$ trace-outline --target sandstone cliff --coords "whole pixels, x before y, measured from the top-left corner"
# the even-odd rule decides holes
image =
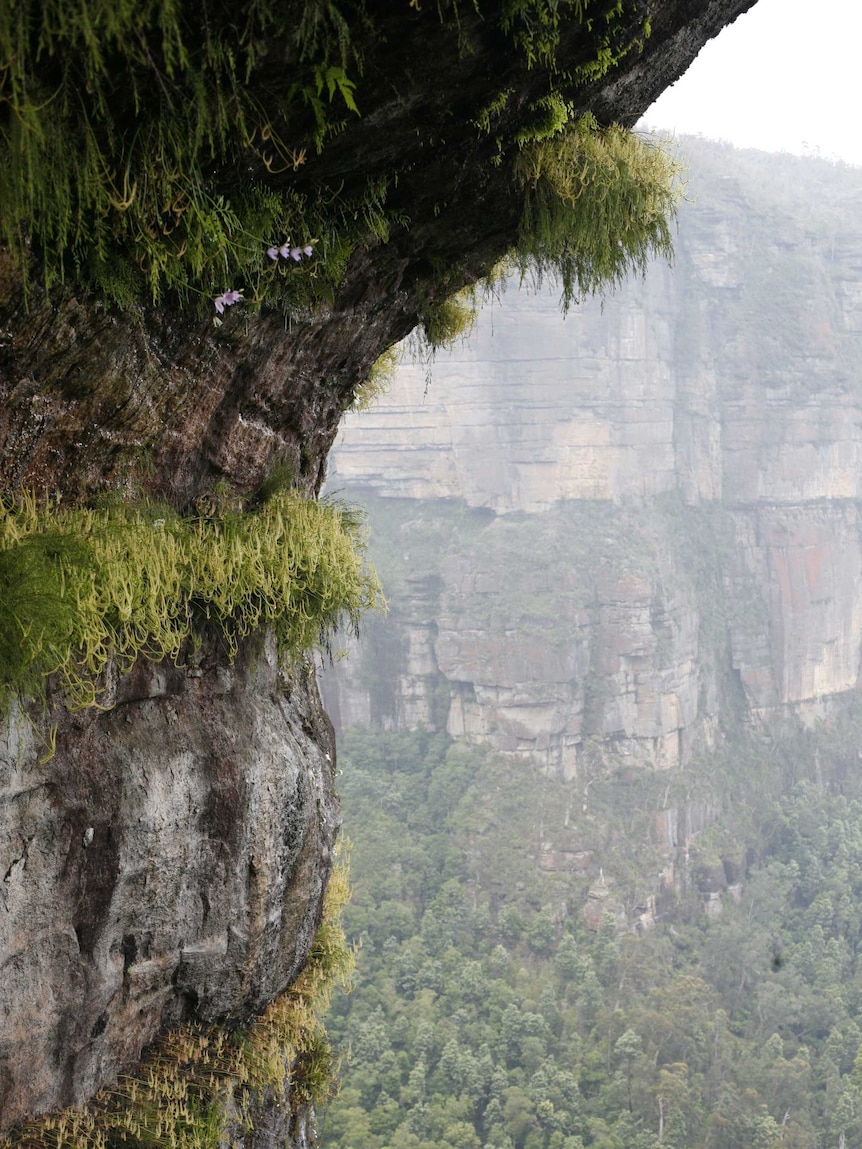
[[[815,161],[757,154],[688,139],[680,146],[690,165],[688,197],[680,215],[674,268],[659,265],[603,302],[587,301],[561,320],[554,291],[509,291],[481,312],[470,339],[427,366],[407,363],[398,371],[391,392],[374,409],[347,419],[330,472],[333,488],[370,493],[381,569],[390,579],[391,619],[374,627],[368,647],[325,679],[339,722],[443,723],[452,734],[539,762],[552,772],[574,777],[581,754],[595,741],[623,760],[683,765],[728,722],[777,716],[785,706],[809,719],[857,685],[862,647],[859,509],[862,438],[859,206],[862,184],[859,172]]]
[[[158,308],[144,292],[126,312],[109,307],[83,274],[77,250],[50,291],[38,289],[40,245],[19,234],[24,263],[0,251],[0,485],[7,496],[34,489],[81,504],[108,496],[162,499],[180,511],[205,511],[221,490],[248,502],[274,467],[307,495],[317,494],[338,422],[378,355],[422,320],[434,303],[488,273],[514,239],[524,198],[509,169],[495,164],[500,139],[478,133],[477,117],[503,86],[512,93],[497,129],[511,144],[550,85],[547,69],[512,53],[510,40],[473,5],[461,6],[456,20],[441,6],[347,6],[363,67],[357,94],[362,116],[327,125],[324,148],[314,149],[313,89],[291,129],[310,146],[276,174],[265,153],[209,163],[206,194],[216,199],[250,183],[336,216],[332,287],[309,304],[232,312],[218,328],[204,309],[184,311],[173,297]],[[70,714],[50,691],[47,715],[35,704],[31,717],[45,740],[55,723],[58,752],[48,761],[33,726],[13,715],[4,729],[2,771],[0,958],[2,973],[0,1124],[84,1098],[131,1060],[157,1031],[182,1017],[204,1022],[246,1019],[284,986],[306,957],[328,875],[335,824],[330,730],[320,712],[312,673],[282,672],[260,644],[246,649],[234,668],[217,649],[197,667],[142,667],[116,686],[112,710]],[[587,81],[559,72],[574,114],[631,124],[722,27],[753,0],[664,0],[651,5],[651,36],[607,73]],[[156,34],[136,66],[139,89],[117,70],[124,38],[106,55],[110,146],[122,149],[123,116],[135,147],[143,111],[183,109],[180,98],[161,105],[170,68],[153,62]],[[274,118],[290,98],[292,27],[264,27],[249,99]],[[577,22],[564,24],[558,51],[575,73],[596,59],[596,39]],[[642,31],[649,6],[633,2],[620,17],[620,36]],[[49,83],[76,60],[42,53]],[[172,235],[172,221],[160,217],[154,236]],[[43,219],[41,258],[53,254]],[[120,198],[112,207],[124,218],[133,201]],[[187,210],[182,196],[158,212]],[[219,9],[233,35],[233,7]],[[201,5],[182,10],[193,25]],[[136,252],[122,252],[135,276]]]
[[[34,1095],[53,1108],[80,1101],[133,1060],[164,1026],[185,1020],[259,1011],[296,976],[312,943],[339,818],[333,793],[334,740],[307,671],[284,675],[273,650],[248,651],[230,668],[219,657],[203,657],[187,669],[144,667],[116,683],[111,710],[69,715],[57,701],[57,752],[47,762],[33,722],[19,713],[7,726],[0,749],[7,842],[0,895],[3,919],[2,1032],[0,1062],[4,1122],[22,1119]]]

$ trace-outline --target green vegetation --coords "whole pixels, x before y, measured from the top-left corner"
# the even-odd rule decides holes
[[[387,394],[390,389],[400,362],[400,349],[397,345],[393,345],[376,360],[365,380],[356,387],[351,409],[357,411],[364,411],[373,407],[377,400]]]
[[[521,270],[555,271],[562,283],[564,304],[608,286],[617,286],[632,271],[644,272],[652,254],[671,258],[673,250],[669,221],[674,217],[681,193],[679,181],[680,169],[664,146],[614,126],[601,130],[592,116],[585,116],[554,133],[543,128],[530,143],[525,143],[515,162],[515,170],[527,193],[516,254]]]
[[[139,658],[180,660],[184,647],[206,623],[218,625],[232,656],[240,639],[263,626],[273,629],[282,652],[295,656],[314,647],[345,622],[355,626],[363,610],[381,603],[376,577],[363,566],[361,537],[357,515],[339,503],[310,501],[294,493],[281,492],[246,514],[228,510],[208,518],[184,519],[165,507],[110,505],[98,511],[39,503],[34,497],[0,505],[0,655],[2,693],[38,694],[47,676],[57,672],[69,706],[79,707],[98,704],[101,676],[110,661],[124,672]]]
[[[567,788],[479,750],[451,745],[440,735],[348,731],[340,754],[344,803],[352,837],[355,896],[346,913],[347,932],[362,940],[355,993],[335,1004],[328,1024],[334,1042],[350,1052],[341,1091],[322,1116],[325,1143],[353,1149],[432,1149],[491,1146],[501,1149],[779,1149],[852,1144],[862,1133],[862,804],[855,763],[861,717],[853,714],[815,732],[794,732],[770,749],[753,740],[683,778],[652,775],[651,815],[635,834],[626,822],[637,788],[610,767],[603,776],[609,798],[590,837],[590,818],[577,827],[587,849],[586,868],[552,871],[537,864],[541,840],[557,837]],[[677,899],[673,918],[638,935],[619,928],[619,914],[638,910],[623,892],[628,839],[650,838],[663,787],[690,801],[716,800],[696,789],[709,772],[724,790],[723,814],[710,830],[673,857]],[[701,905],[705,891],[724,889],[722,915],[707,918]],[[606,913],[588,930],[582,909],[603,891]]]
[[[356,247],[387,241],[393,229],[411,224],[390,196],[401,174],[398,162],[362,177],[316,181],[307,168],[362,111],[363,51],[378,35],[372,13],[355,0],[302,0],[287,12],[273,0],[256,0],[239,16],[227,0],[205,0],[195,5],[153,0],[23,0],[0,11],[0,241],[16,259],[26,280],[34,271],[45,288],[68,280],[124,308],[149,301],[203,313],[215,300],[277,305],[295,314],[331,298]],[[649,26],[642,2],[510,0],[492,15],[518,54],[548,74],[549,93],[528,107],[524,124],[509,125],[498,141],[500,156],[527,188],[527,207],[518,243],[519,258],[560,263],[583,291],[616,282],[626,261],[640,267],[646,250],[667,251],[669,244],[654,215],[672,208],[673,196],[658,185],[669,173],[620,128],[600,132],[588,117],[567,128],[573,110],[561,93],[599,76],[642,43]],[[468,115],[459,132],[496,131],[509,91]],[[557,50],[565,26],[581,29],[584,57],[571,73],[558,67]],[[444,27],[461,28],[457,6],[441,5],[436,17]],[[452,327],[443,304],[431,309],[425,327]],[[602,227],[606,249],[598,250],[589,230]],[[440,284],[447,285],[453,269],[442,268]]]
[[[348,897],[347,866],[337,865],[328,888],[322,920],[306,967],[292,985],[249,1028],[235,1029],[189,1025],[159,1040],[143,1065],[94,1097],[85,1108],[60,1112],[27,1124],[0,1141],[2,1149],[105,1149],[123,1143],[133,1149],[218,1149],[253,1131],[256,1106],[261,1104],[293,1112],[304,1103],[321,1104],[334,1090],[334,1059],[321,1021],[336,987],[349,985],[354,956],[340,925],[341,910]]]
[[[252,295],[287,293],[301,301],[309,292],[308,281],[344,260],[339,227],[355,211],[373,231],[382,191],[371,188],[356,202],[343,201],[329,218],[305,198],[248,174],[251,165],[271,174],[301,166],[307,146],[319,145],[339,122],[333,110],[357,113],[348,76],[349,38],[347,23],[334,4],[307,2],[294,7],[289,26],[271,0],[257,0],[237,21],[233,7],[218,1],[193,5],[125,0],[50,0],[46,4],[24,0],[0,12],[0,234],[27,270],[29,244],[36,245],[45,286],[74,276],[121,305],[171,294],[188,306],[202,293],[207,299],[241,281]],[[271,108],[264,108],[250,83],[256,69],[264,67],[275,31],[293,82]],[[288,241],[317,244],[317,254],[308,267],[277,265],[266,257],[266,247]],[[290,105],[298,109],[296,128],[286,117]]]
[[[428,305],[420,316],[423,339],[432,351],[451,346],[468,335],[475,321],[478,306],[474,289],[467,288],[451,296]]]
[[[580,80],[597,79],[632,51],[639,51],[650,31],[648,4],[618,0],[611,4],[600,4],[592,0],[503,0],[501,28],[509,34],[532,66],[542,64],[555,73],[559,68],[558,53],[561,28],[565,21],[574,19],[586,27],[594,39],[594,59],[576,66],[575,73]]]

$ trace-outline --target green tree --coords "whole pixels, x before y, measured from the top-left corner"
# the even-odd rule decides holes
[[[632,1097],[632,1080],[633,1066],[635,1059],[642,1049],[642,1041],[639,1035],[631,1029],[627,1029],[616,1041],[614,1047],[615,1053],[625,1066],[627,1102],[629,1112],[633,1112]]]

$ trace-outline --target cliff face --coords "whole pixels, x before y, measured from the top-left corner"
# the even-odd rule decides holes
[[[402,366],[390,394],[373,410],[350,418],[337,445],[331,476],[335,488],[371,492],[382,567],[392,580],[392,620],[384,654],[368,651],[373,681],[355,657],[326,680],[339,721],[440,722],[454,734],[527,756],[571,777],[589,739],[610,740],[616,751],[662,765],[686,763],[696,747],[712,741],[722,712],[772,717],[787,705],[807,716],[823,713],[826,700],[856,687],[862,653],[859,510],[862,401],[858,278],[862,245],[856,215],[862,184],[856,171],[686,141],[690,198],[681,211],[675,268],[657,267],[604,302],[586,302],[561,321],[553,292],[509,292],[481,313],[470,341],[436,358],[428,387],[422,364]]]
[[[0,742],[3,860],[0,1075],[3,1123],[18,1121],[32,1110],[35,1097],[47,1109],[81,1102],[131,1061],[167,1025],[193,1018],[204,1021],[258,1012],[297,975],[314,937],[339,820],[333,789],[334,740],[308,670],[286,675],[279,669],[274,649],[246,650],[231,668],[211,653],[184,669],[145,666],[115,683],[110,711],[70,714],[55,704],[56,752],[48,762],[36,728],[45,729],[39,715],[16,714]]]
[[[216,651],[192,668],[142,667],[116,685],[114,709],[70,714],[49,691],[48,713],[8,719],[0,756],[2,795],[0,941],[0,1121],[2,1125],[87,1096],[129,1063],[161,1028],[180,1019],[246,1018],[286,985],[307,955],[328,874],[336,815],[331,787],[332,743],[310,671],[285,675],[254,646],[231,669]],[[386,187],[387,236],[355,233],[336,289],[315,307],[287,315],[272,308],[226,314],[223,324],[145,302],[118,314],[70,277],[49,294],[24,290],[19,266],[0,251],[0,486],[7,497],[31,489],[75,501],[146,495],[185,510],[204,508],[219,489],[248,500],[275,466],[309,496],[318,492],[339,420],[378,355],[413,328],[434,300],[486,275],[513,242],[524,200],[516,180],[494,164],[498,142],[478,132],[475,116],[504,87],[513,93],[498,128],[513,139],[534,101],[548,94],[547,73],[513,52],[496,24],[469,5],[450,23],[430,4],[398,12],[390,4],[366,4],[357,26],[364,66],[358,97],[362,115],[341,125],[323,149],[271,180],[260,163],[247,177],[310,202],[354,204],[373,187]],[[663,0],[652,5],[652,36],[605,76],[571,89],[572,112],[631,124],[722,27],[751,5],[752,0]],[[251,96],[278,104],[291,69],[271,66],[280,44],[269,59]],[[580,24],[561,37],[560,58],[577,65],[594,59],[595,46]],[[215,172],[215,191],[241,179],[234,170]],[[647,7],[631,5],[631,32],[641,28]],[[56,726],[57,754],[45,760],[51,726]]]

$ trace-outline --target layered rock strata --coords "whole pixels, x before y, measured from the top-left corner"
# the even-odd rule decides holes
[[[587,742],[597,738],[621,756],[667,766],[685,764],[731,714],[767,718],[787,707],[807,717],[825,713],[830,699],[856,688],[862,656],[862,551],[858,515],[862,453],[862,348],[858,307],[861,242],[856,211],[862,184],[858,171],[791,157],[769,157],[686,140],[690,196],[681,211],[675,268],[657,266],[603,302],[587,301],[561,320],[553,291],[508,291],[482,312],[468,341],[426,365],[406,362],[379,406],[347,420],[331,468],[332,487],[374,496],[372,519],[381,535],[381,559],[393,582],[393,636],[377,639],[390,662],[374,655],[376,682],[364,686],[361,658],[330,675],[333,711],[345,722],[369,715],[395,725],[442,721],[452,734],[530,758],[570,777]],[[422,531],[438,534],[437,555],[422,551]],[[449,694],[445,715],[440,713],[440,682]]]

